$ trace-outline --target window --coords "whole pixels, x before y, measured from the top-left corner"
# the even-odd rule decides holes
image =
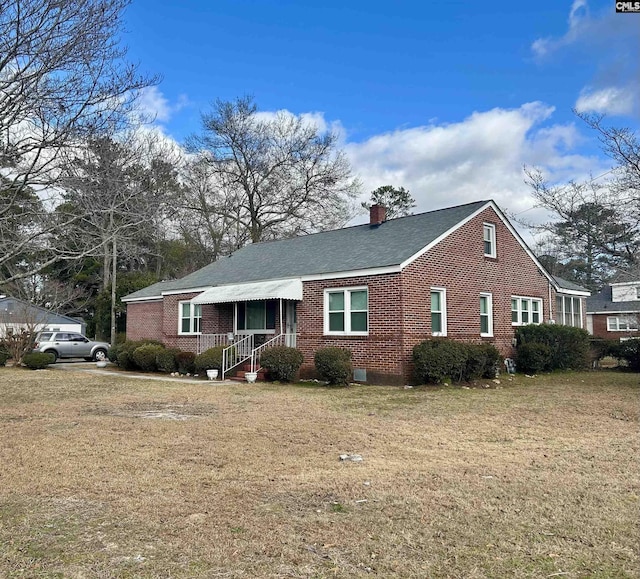
[[[607,331],[638,331],[638,320],[631,316],[623,316],[621,317],[607,317]]]
[[[237,330],[250,332],[261,331],[264,333],[275,333],[276,315],[277,302],[273,300],[254,300],[245,302],[238,302],[237,307]]]
[[[347,288],[337,290],[325,290],[324,299],[324,333],[339,335],[368,335],[368,288]]]
[[[636,299],[640,299],[640,286],[636,286]]]
[[[488,337],[493,336],[493,323],[492,300],[492,294],[488,293],[482,293],[480,296],[480,335]]]
[[[542,321],[542,299],[526,297],[512,296],[511,301],[511,305],[512,325],[540,324]]]
[[[433,336],[447,336],[446,308],[446,290],[443,288],[431,288],[430,298],[431,320],[431,332]]]
[[[201,333],[202,321],[202,304],[193,304],[187,301],[185,302],[179,302],[179,309],[180,314],[179,325],[179,334],[196,334]]]
[[[582,327],[581,302],[581,298],[566,296],[556,296],[556,321],[558,324],[577,327]]]
[[[483,223],[484,249],[484,253],[485,257],[490,257],[494,258],[497,256],[496,249],[496,229],[494,224]]]

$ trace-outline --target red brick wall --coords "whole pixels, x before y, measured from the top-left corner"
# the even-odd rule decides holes
[[[611,340],[619,341],[620,338],[633,337],[640,337],[640,331],[618,331],[612,332],[607,330],[607,317],[612,316],[621,316],[621,314],[592,314],[593,326],[593,335],[596,337]],[[640,313],[636,314],[640,317]]]
[[[402,272],[402,279],[405,332],[403,346],[406,376],[411,374],[410,359],[413,346],[431,336],[430,287],[446,287],[447,337],[472,342],[486,341],[495,344],[504,356],[512,355],[512,340],[515,332],[511,322],[511,295],[543,299],[542,320],[549,319],[549,285],[547,279],[491,208],[488,208],[419,258]],[[480,293],[492,293],[493,309],[493,338],[480,337]],[[483,223],[495,224],[497,258],[484,257]]]
[[[163,302],[159,300],[157,301],[127,303],[126,337],[130,340],[153,339],[158,340],[162,340],[163,312]]]

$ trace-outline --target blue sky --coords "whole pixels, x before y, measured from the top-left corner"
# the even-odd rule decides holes
[[[526,211],[532,206],[522,171],[523,164],[543,168],[554,182],[604,173],[611,165],[598,151],[594,137],[572,113],[572,108],[607,114],[613,123],[638,129],[640,114],[640,14],[616,14],[614,0],[542,0],[537,2],[469,1],[430,2],[326,1],[322,3],[299,1],[194,0],[170,1],[134,0],[126,13],[124,42],[129,48],[129,58],[140,63],[142,70],[163,75],[162,84],[146,92],[141,103],[156,116],[156,129],[177,142],[200,129],[200,112],[208,110],[214,100],[253,94],[261,111],[287,110],[339,131],[343,145],[363,183],[363,199],[375,187],[385,184],[407,187],[417,200],[419,211],[491,197],[511,212]]]

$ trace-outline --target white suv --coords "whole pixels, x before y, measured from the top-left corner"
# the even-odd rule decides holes
[[[55,357],[54,361],[60,358],[83,358],[88,361],[94,360],[97,361],[107,359],[107,351],[110,346],[110,343],[92,341],[80,334],[76,333],[61,331],[45,331],[38,334],[33,352],[51,353]]]

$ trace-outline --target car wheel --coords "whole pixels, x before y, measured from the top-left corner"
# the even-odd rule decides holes
[[[97,349],[94,353],[93,357],[94,361],[102,361],[107,359],[107,354],[106,350],[102,349]]]
[[[54,356],[53,363],[54,363],[57,361],[58,357],[57,351],[49,349],[44,352],[46,354],[50,354]]]

